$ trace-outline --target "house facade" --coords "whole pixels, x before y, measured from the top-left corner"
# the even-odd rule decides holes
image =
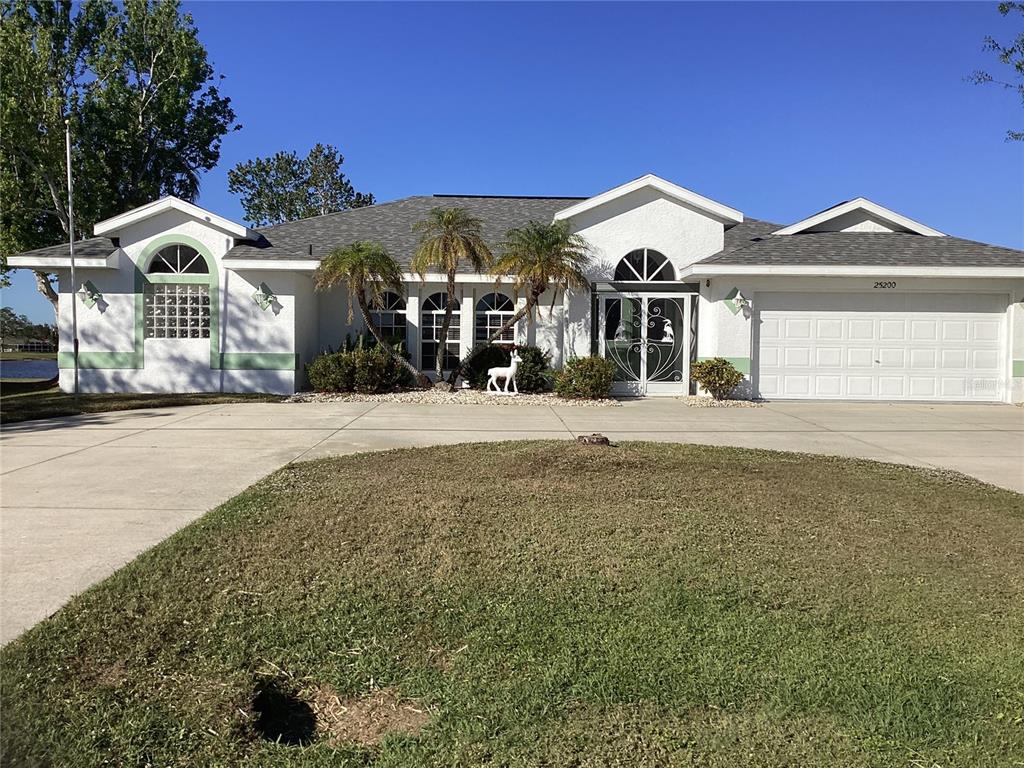
[[[407,270],[405,295],[388,295],[375,315],[388,336],[403,339],[414,363],[429,372],[439,353],[451,362],[491,335],[525,300],[496,275],[461,274],[457,282],[458,309],[445,351],[435,341],[446,301],[444,275],[414,276],[407,268],[418,243],[411,227],[435,207],[464,207],[483,221],[487,239],[497,249],[507,229],[535,221],[564,220],[592,246],[594,261],[589,290],[545,295],[543,310],[502,339],[506,343],[534,344],[548,351],[556,368],[572,357],[598,354],[617,363],[617,392],[638,395],[676,395],[691,392],[689,369],[694,360],[725,356],[744,374],[743,394],[773,399],[812,399],[1019,402],[1024,399],[1024,252],[951,237],[863,198],[852,199],[791,224],[766,223],[650,174],[590,198],[419,196],[255,230],[174,198],[165,198],[97,224],[92,238],[76,243],[76,285],[71,284],[67,244],[11,256],[9,266],[47,270],[59,275],[60,387],[72,389],[71,302],[78,302],[80,387],[88,392],[293,392],[305,386],[305,367],[319,352],[337,348],[363,331],[356,312],[350,325],[344,290],[316,293],[311,275],[329,250],[361,239],[381,242]]]

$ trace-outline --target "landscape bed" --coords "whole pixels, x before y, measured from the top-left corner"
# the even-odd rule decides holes
[[[954,766],[1013,765],[1024,753],[1024,518],[1021,496],[953,474],[854,460],[728,448],[632,443],[607,448],[559,442],[522,442],[391,451],[291,465],[271,475],[142,556],[0,651],[3,764],[13,766],[157,765],[380,766],[433,765]]]

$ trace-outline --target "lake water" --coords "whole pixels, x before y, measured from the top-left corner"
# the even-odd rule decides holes
[[[21,379],[47,379],[55,377],[58,371],[56,360],[0,360],[0,378]]]

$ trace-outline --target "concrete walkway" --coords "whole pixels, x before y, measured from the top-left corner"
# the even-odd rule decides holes
[[[487,440],[569,438],[581,433],[601,432],[616,440],[658,440],[824,453],[959,470],[988,482],[1024,492],[1024,409],[1013,406],[831,403],[773,403],[750,409],[692,409],[671,398],[626,402],[621,408],[466,406],[352,403],[320,404],[239,404],[156,409],[54,419],[4,427],[0,435],[0,638],[4,643],[61,606],[69,597],[103,578],[147,548],[287,462],[370,450]]]

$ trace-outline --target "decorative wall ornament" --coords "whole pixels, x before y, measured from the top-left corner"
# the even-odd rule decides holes
[[[87,308],[92,309],[103,302],[103,295],[91,281],[86,281],[81,287],[78,293],[81,298],[82,302]]]
[[[750,301],[742,294],[738,288],[733,288],[725,297],[724,302],[726,306],[733,315],[737,315],[741,312],[746,312],[750,310]]]
[[[488,374],[487,391],[500,392],[504,394],[518,394],[518,389],[515,378],[521,358],[517,350],[513,348],[510,365],[506,367],[493,367],[488,369]],[[504,389],[499,389],[497,383],[498,379],[504,379]],[[513,388],[513,393],[508,392],[510,383]]]
[[[265,311],[278,302],[278,298],[271,289],[265,282],[261,282],[256,291],[252,296],[252,298],[256,304],[261,310]]]

